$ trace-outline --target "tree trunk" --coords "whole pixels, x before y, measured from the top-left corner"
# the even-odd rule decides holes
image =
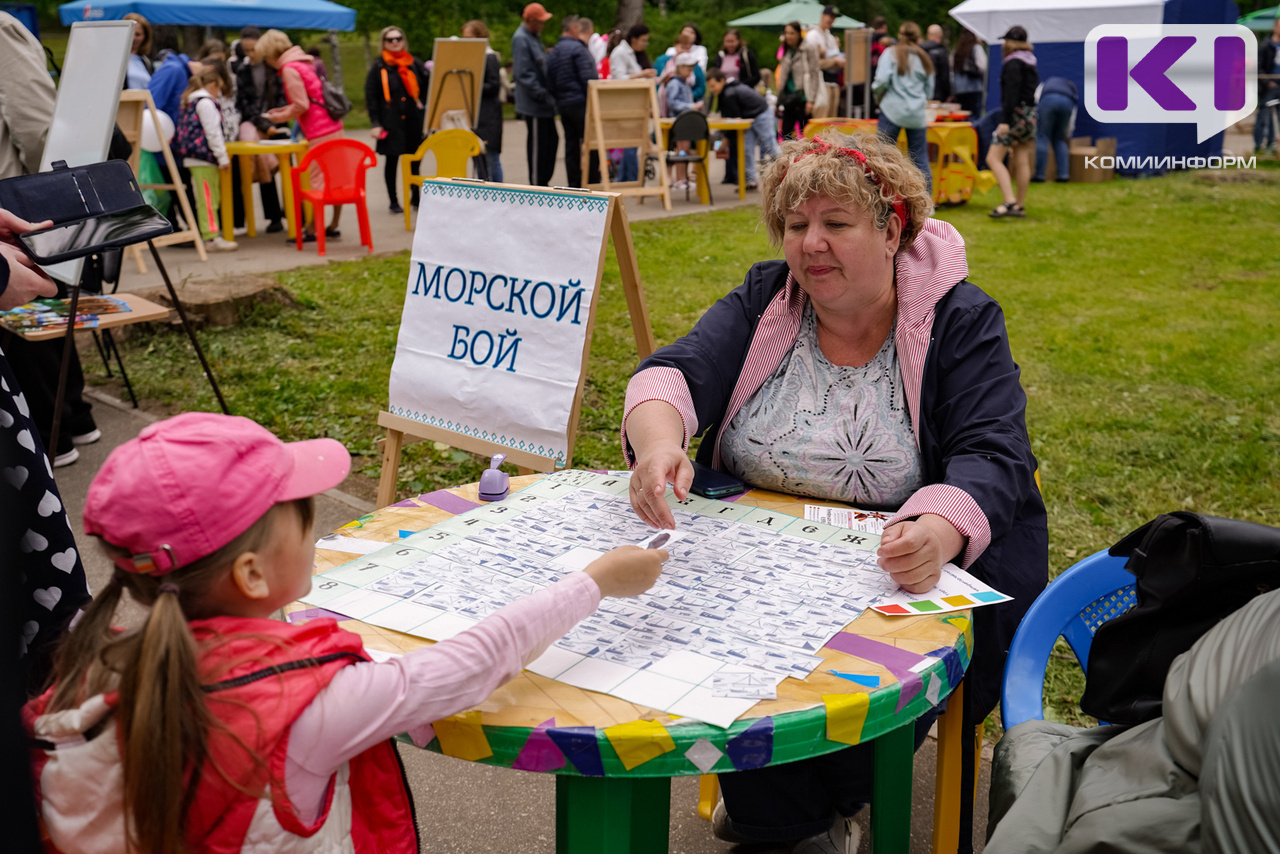
[[[332,65],[331,66],[330,77],[338,88],[344,89],[343,71],[341,61],[338,38],[336,30],[330,29],[327,36],[330,48]]]
[[[618,0],[616,19],[615,27],[625,33],[634,25],[642,23],[644,7],[644,0]]]

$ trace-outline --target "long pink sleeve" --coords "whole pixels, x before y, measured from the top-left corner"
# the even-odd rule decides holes
[[[301,820],[313,823],[323,805],[330,779],[342,764],[379,742],[405,731],[420,744],[429,724],[478,704],[598,607],[601,591],[590,577],[580,571],[545,589],[502,608],[472,628],[448,640],[381,663],[359,663],[343,668],[292,725],[286,764],[286,790]]]
[[[311,107],[311,102],[301,75],[296,69],[286,67],[281,70],[280,75],[284,91],[288,102],[287,106],[278,108],[268,111],[268,118],[272,121],[283,123],[300,118]]]

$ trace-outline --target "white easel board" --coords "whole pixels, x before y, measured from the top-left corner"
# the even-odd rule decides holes
[[[402,442],[429,438],[479,454],[505,453],[512,464],[532,470],[549,471],[566,466],[572,458],[595,311],[608,241],[612,235],[640,358],[655,350],[629,227],[617,193],[554,190],[453,179],[425,180],[407,279],[405,303],[389,385],[389,407],[378,419],[388,429],[378,505],[391,503]]]
[[[115,123],[120,91],[123,87],[135,22],[123,20],[72,24],[54,112],[40,166],[40,172],[50,171],[54,162],[65,161],[72,168],[105,161]],[[84,260],[78,259],[44,267],[51,277],[74,285],[79,282]]]

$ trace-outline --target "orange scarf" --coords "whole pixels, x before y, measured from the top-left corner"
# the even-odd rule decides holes
[[[397,70],[409,97],[416,102],[419,97],[419,83],[417,77],[412,68],[414,58],[407,50],[394,53],[383,49],[381,56],[384,62],[389,66],[398,66]],[[384,98],[389,103],[391,99],[387,72],[384,68],[382,75]]]

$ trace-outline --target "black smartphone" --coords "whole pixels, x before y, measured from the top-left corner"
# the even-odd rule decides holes
[[[172,223],[151,206],[143,204],[126,210],[75,220],[20,234],[18,238],[28,255],[41,264],[51,264],[83,257],[104,249],[127,246],[172,233]]]
[[[746,484],[738,478],[693,461],[694,476],[691,488],[692,492],[707,498],[716,499],[740,494],[746,490]]]

